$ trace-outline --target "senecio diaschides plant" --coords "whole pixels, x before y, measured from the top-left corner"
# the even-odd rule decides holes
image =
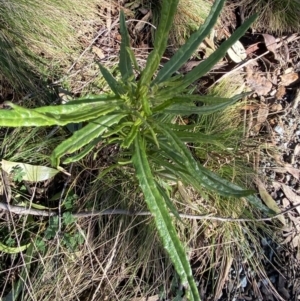
[[[115,143],[120,144],[122,160],[119,165],[132,164],[147,205],[153,216],[162,242],[187,292],[187,299],[192,300],[200,300],[198,289],[184,247],[177,234],[169,210],[176,213],[167,192],[159,181],[163,176],[179,180],[192,186],[198,191],[204,188],[218,193],[223,196],[245,197],[249,202],[262,210],[267,210],[252,193],[222,178],[204,167],[194,158],[186,144],[205,138],[198,133],[194,133],[190,125],[179,125],[174,122],[176,115],[187,116],[193,114],[210,114],[223,109],[241,99],[245,94],[237,95],[231,98],[216,98],[209,96],[190,95],[188,87],[212,69],[217,62],[224,57],[228,49],[243,36],[257,16],[252,16],[240,27],[210,56],[187,74],[175,74],[187,61],[214,26],[221,11],[225,0],[216,0],[205,22],[160,70],[159,65],[167,45],[168,36],[179,0],[162,0],[160,22],[155,35],[154,47],[148,57],[145,68],[141,71],[130,45],[130,41],[123,12],[120,13],[120,30],[122,38],[120,50],[119,65],[121,79],[117,80],[104,66],[100,65],[100,69],[111,90],[111,94],[91,95],[62,104],[29,109],[7,102],[12,110],[1,110],[0,126],[12,127],[66,125],[72,123],[86,122],[87,124],[55,148],[51,156],[51,165],[59,169],[62,157],[69,155],[63,160],[64,164],[80,160],[91,151],[101,141],[108,144]],[[202,102],[203,106],[197,106],[195,102]],[[213,137],[204,137],[211,139],[213,144]]]

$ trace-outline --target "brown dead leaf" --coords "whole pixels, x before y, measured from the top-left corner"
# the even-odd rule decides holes
[[[285,164],[284,165],[285,170],[295,177],[298,181],[299,180],[300,174],[300,173],[299,169],[295,168],[290,164],[287,163]]]
[[[284,85],[279,85],[276,93],[275,96],[277,100],[280,99],[284,98],[283,97],[286,93],[286,89]]]
[[[246,49],[246,54],[248,55],[252,53],[253,53],[259,49],[259,46],[257,46],[261,43],[259,42],[256,43],[251,45]]]
[[[273,104],[272,106],[271,104],[270,111],[274,112],[278,112],[283,110],[283,108],[281,104]]]
[[[233,259],[234,258],[229,255],[227,255],[225,259],[223,257],[222,263],[221,274],[218,279],[218,281],[215,292],[215,296],[214,300],[218,300],[220,296],[221,294],[222,296],[222,291],[224,287],[224,285],[228,277],[229,273],[229,271],[232,265]]]
[[[275,59],[277,59],[277,55],[276,51],[277,47],[277,43],[275,37],[271,35],[267,34],[262,34],[264,39],[265,44],[268,50],[274,54]]]
[[[285,195],[293,205],[296,205],[300,203],[300,196],[299,196],[295,193],[294,193],[290,187],[282,183],[281,184],[281,188]],[[300,207],[296,207],[297,212],[300,214]]]
[[[99,47],[93,46],[92,47],[92,52],[95,54],[101,59],[105,58],[105,56],[103,52]]]
[[[151,10],[149,10],[143,18],[138,22],[137,23],[134,29],[135,34],[136,33],[140,33],[142,31],[146,24],[149,20],[151,18],[152,14]]]
[[[280,189],[281,189],[281,183],[280,183],[276,181],[275,181],[271,183],[273,184],[272,185],[276,192]]]
[[[264,73],[257,71],[259,72],[247,72],[246,81],[250,88],[260,96],[266,95],[270,92],[272,88],[272,83],[262,74]]]
[[[281,211],[278,206],[274,199],[271,196],[266,189],[263,183],[258,179],[256,179],[256,183],[258,188],[259,193],[262,199],[267,207],[272,210],[276,213],[280,213]],[[276,218],[284,225],[286,225],[285,219],[284,216],[280,215]]]
[[[295,147],[294,151],[294,155],[297,156],[300,154],[300,144],[298,143]]]
[[[282,200],[282,204],[283,208],[288,208],[290,206],[290,202],[287,198],[283,198]]]
[[[300,78],[298,73],[294,72],[292,72],[290,73],[281,75],[280,77],[281,79],[281,85],[286,86],[288,86],[299,81]]]
[[[267,105],[263,104],[261,104],[258,111],[257,118],[257,122],[260,123],[264,123],[267,119],[269,111],[269,109]]]
[[[252,111],[257,109],[258,106],[254,104],[247,104],[243,106],[242,105],[241,110],[247,110],[245,111],[249,110]]]
[[[300,239],[299,235],[295,235],[294,238],[293,238],[291,243],[294,248],[297,248],[299,243],[299,237]]]

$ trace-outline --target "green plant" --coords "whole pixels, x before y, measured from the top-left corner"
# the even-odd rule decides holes
[[[14,183],[15,182],[21,182],[23,180],[23,176],[26,174],[23,169],[19,166],[15,166],[17,167],[13,168],[11,173],[12,173]]]
[[[71,101],[64,105],[42,107],[33,109],[26,109],[11,103],[7,103],[13,110],[3,110],[0,125],[12,127],[64,125],[89,121],[90,122],[55,148],[51,156],[51,165],[60,168],[61,157],[71,155],[63,161],[67,163],[78,161],[91,151],[101,141],[106,144],[117,143],[121,146],[118,163],[114,167],[128,165],[134,168],[141,189],[149,209],[153,216],[163,244],[171,259],[183,285],[187,288],[187,295],[190,300],[200,300],[198,291],[185,250],[178,237],[169,210],[176,213],[166,191],[160,184],[159,179],[179,179],[183,182],[192,185],[198,192],[204,188],[218,193],[223,196],[246,197],[248,201],[263,210],[264,208],[256,197],[252,196],[252,191],[246,190],[224,179],[202,166],[193,156],[188,147],[189,143],[205,139],[214,143],[214,137],[193,132],[194,125],[181,125],[176,123],[177,115],[186,116],[193,114],[209,114],[223,109],[239,100],[244,94],[229,98],[216,98],[209,96],[191,95],[188,87],[211,69],[226,53],[227,49],[243,35],[256,17],[251,17],[205,61],[200,64],[186,75],[173,75],[186,62],[213,27],[224,4],[224,0],[216,0],[206,21],[188,40],[168,62],[156,73],[167,44],[167,40],[179,0],[168,1],[163,0],[161,10],[161,21],[158,27],[154,43],[154,49],[149,55],[145,69],[141,73],[129,42],[129,36],[126,28],[124,14],[120,13],[120,28],[122,39],[121,43],[119,67],[122,79],[118,82],[105,67],[100,64],[100,69],[113,93],[108,95],[95,95]],[[202,106],[196,105],[200,101]],[[80,150],[81,152],[70,156]]]
[[[72,225],[73,227],[76,220],[70,212],[65,212],[62,217],[62,225],[64,226],[63,231],[62,229],[63,234],[61,237],[61,245],[66,247],[70,249],[70,251],[73,251],[84,242],[84,238],[80,232],[76,231],[72,231]],[[49,218],[49,224],[47,228],[44,233],[44,238],[47,240],[54,239],[57,234],[58,229],[59,231],[59,218],[56,216]],[[40,243],[39,246],[45,247],[44,246],[44,245]]]

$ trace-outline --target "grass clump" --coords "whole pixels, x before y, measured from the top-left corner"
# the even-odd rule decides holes
[[[80,39],[84,35],[88,37],[94,32],[93,26],[104,22],[101,18],[101,14],[107,5],[106,1],[98,1],[94,0],[87,2],[77,0],[73,1],[68,0],[61,2],[53,0],[47,0],[42,2],[35,0],[26,1],[22,0],[14,1],[2,1],[0,4],[0,47],[1,52],[0,59],[0,73],[11,86],[16,89],[35,90],[35,94],[43,81],[50,81],[61,75],[63,70],[69,66],[80,54],[83,49],[83,45]]]
[[[242,0],[237,5],[242,7],[245,12],[245,16],[253,15],[252,14],[257,12],[259,16],[257,20],[252,26],[258,30],[269,31],[280,33],[297,32],[300,27],[299,23],[300,7],[300,2],[297,0],[290,0],[286,1],[276,0]]]
[[[192,33],[198,30],[199,26],[203,24],[206,18],[208,17],[211,6],[209,2],[204,0],[198,1],[184,0],[180,0],[178,6],[176,14],[175,13],[173,24],[169,36],[169,42],[173,50],[177,49],[185,43]],[[156,26],[159,22],[160,13],[160,5],[157,1],[153,0],[153,19]]]

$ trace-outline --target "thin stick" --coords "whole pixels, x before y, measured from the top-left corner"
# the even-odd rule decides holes
[[[80,55],[74,62],[67,72],[68,73],[72,72],[71,71],[74,67],[85,54],[94,44],[102,34],[106,33],[106,32],[111,30],[112,28],[118,24],[118,18],[117,20],[113,22],[113,23],[108,30],[107,28],[100,31],[97,35],[90,43]]]
[[[269,51],[266,51],[266,52],[257,57],[253,59],[251,59],[242,64],[236,68],[226,73],[216,81],[212,84],[212,86],[219,82],[226,77],[230,75],[244,67],[250,63],[255,61],[259,59],[269,53]]]
[[[223,217],[215,216],[211,214],[196,215],[192,215],[181,213],[178,215],[182,218],[197,220],[214,220],[226,222],[248,222],[267,221],[271,221],[276,218],[289,212],[300,206],[300,203],[299,203],[271,217],[255,219],[245,218],[239,218]],[[92,211],[82,212],[71,214],[75,218],[82,218],[95,216],[114,215],[140,216],[151,216],[151,213],[148,211],[135,212],[121,209],[107,209],[109,210],[100,211],[96,210]],[[0,202],[0,209],[8,211],[12,213],[23,215],[26,214],[30,215],[50,217],[51,216],[58,216],[58,213],[54,211],[49,211],[23,207],[19,206],[15,206]]]

